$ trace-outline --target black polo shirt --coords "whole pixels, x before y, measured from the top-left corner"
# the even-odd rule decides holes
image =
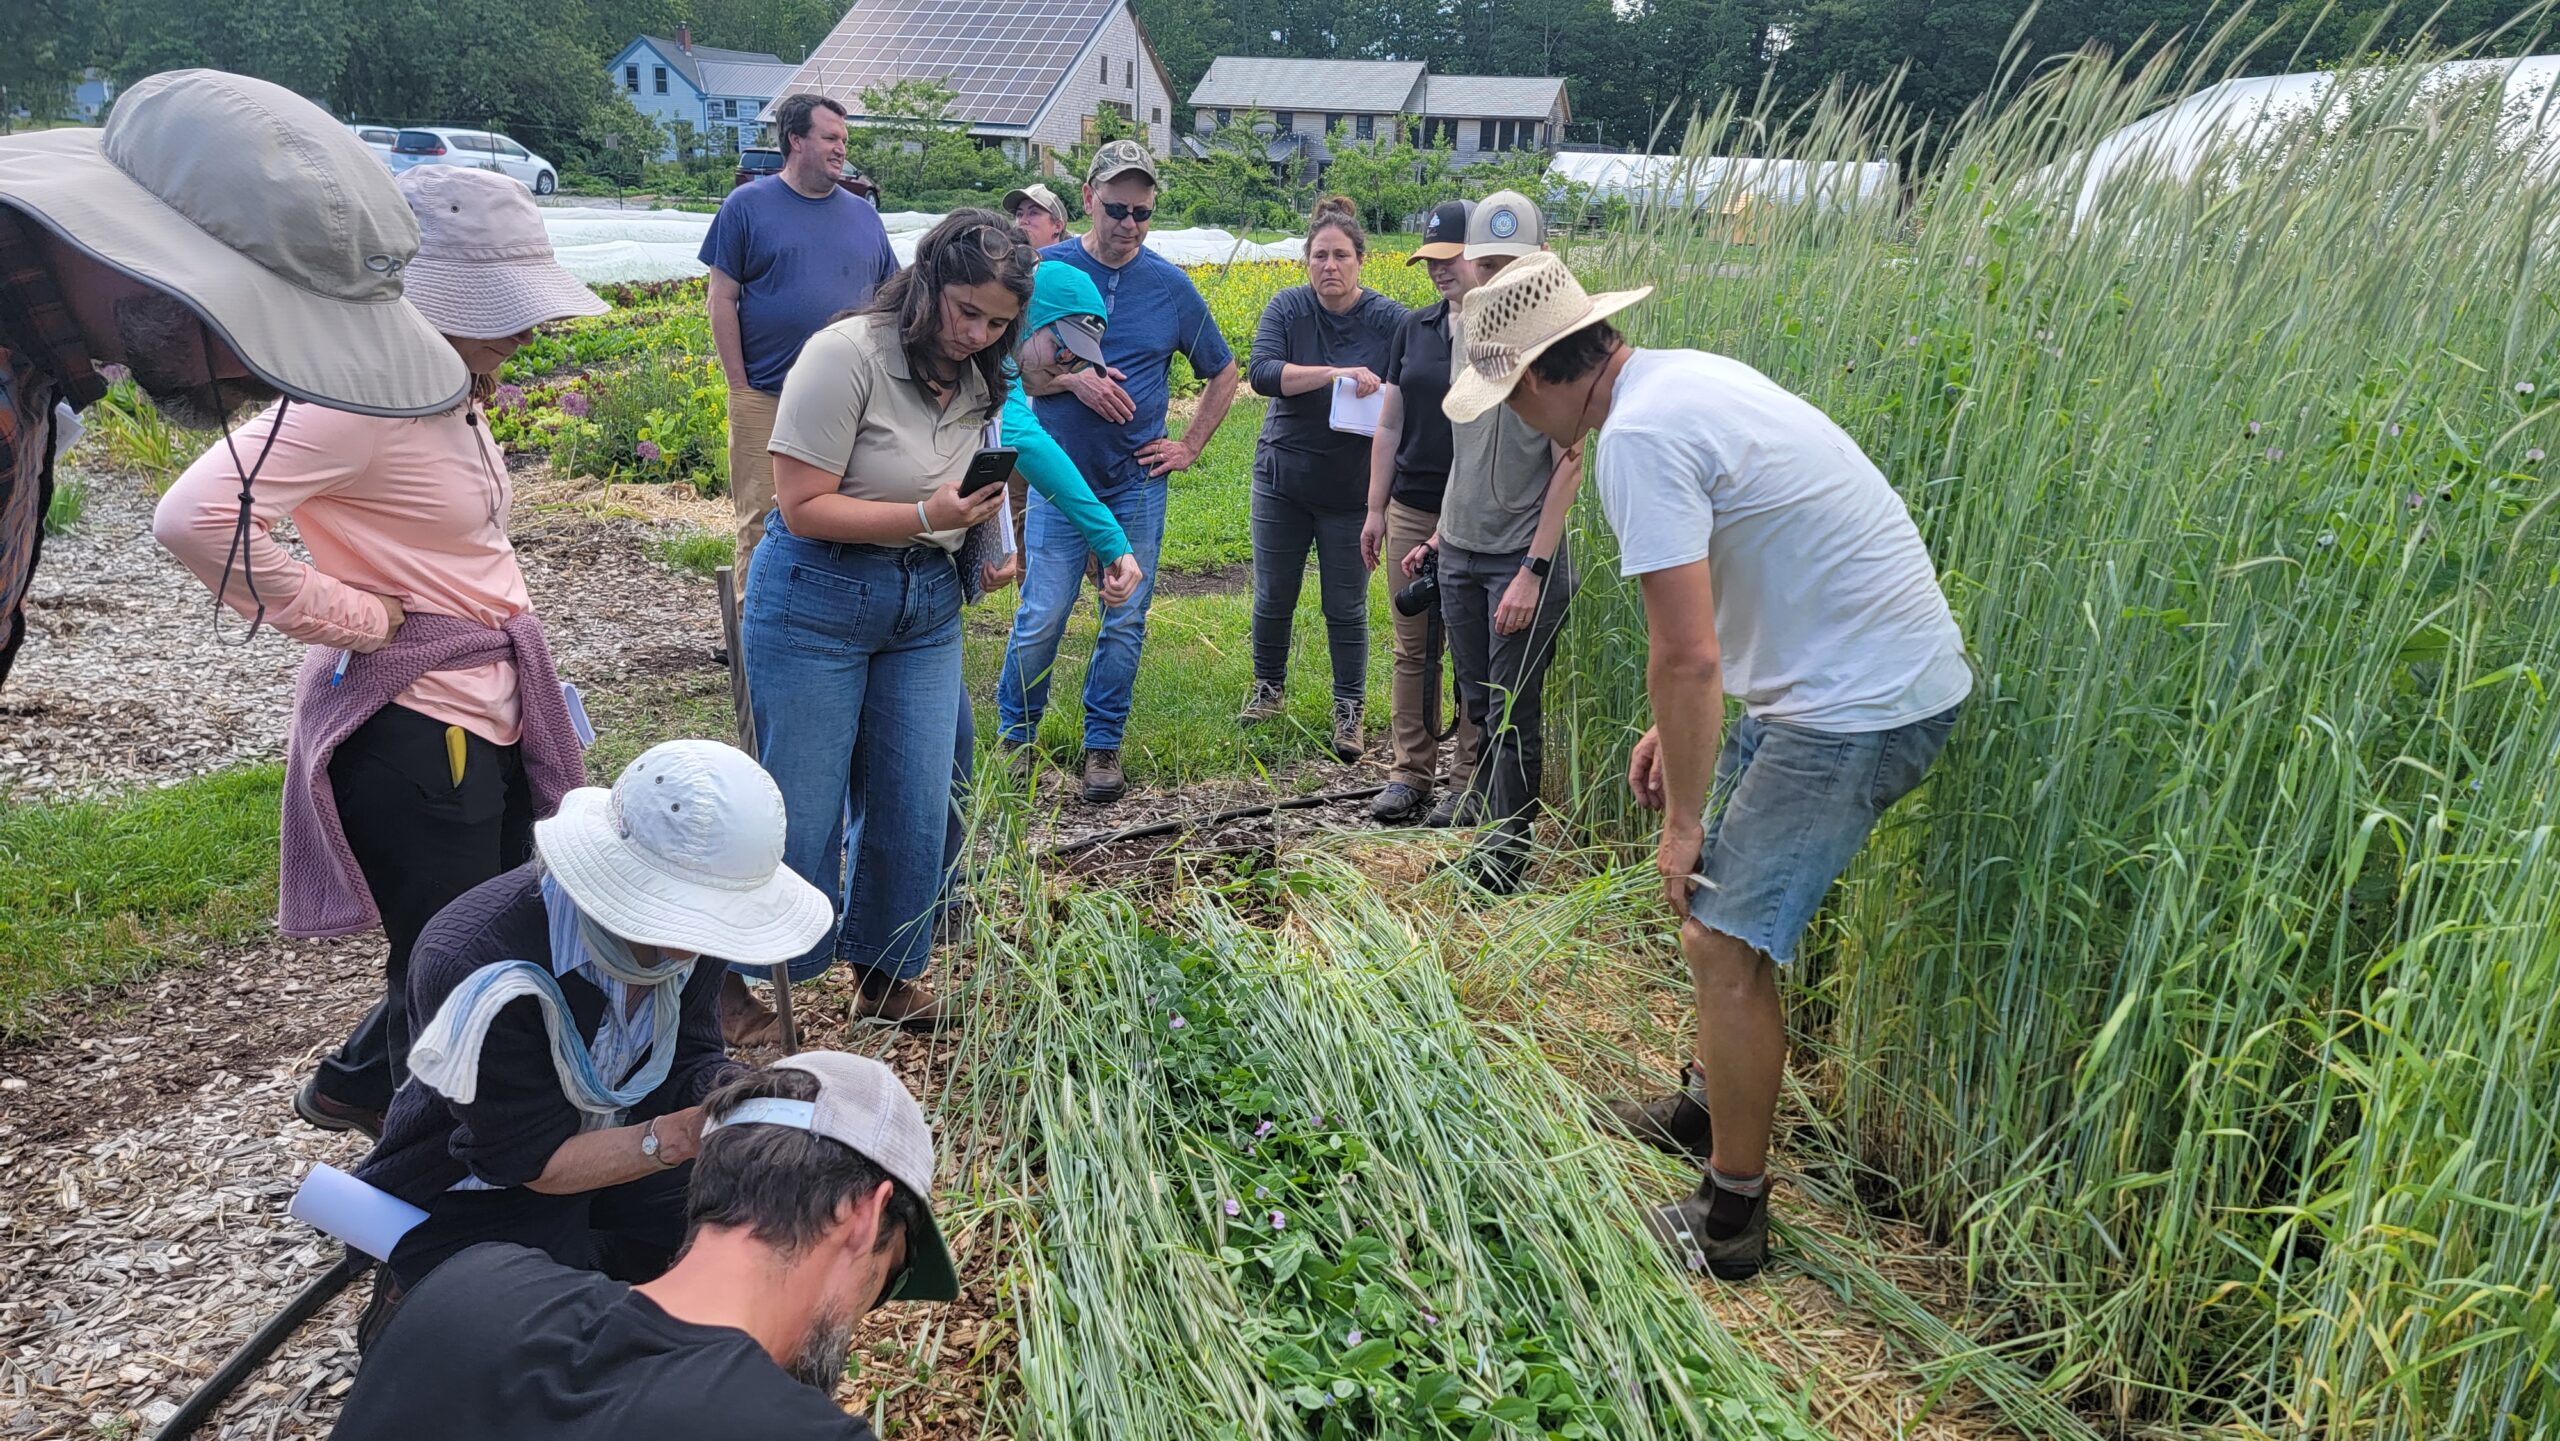
[[[1451,381],[1452,334],[1447,300],[1407,314],[1392,334],[1383,378],[1399,388],[1403,419],[1389,496],[1402,505],[1436,514],[1440,510],[1452,457],[1452,430],[1442,406]]]

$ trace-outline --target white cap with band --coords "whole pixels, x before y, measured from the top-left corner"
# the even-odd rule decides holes
[[[718,1131],[744,1125],[775,1125],[803,1131],[843,1144],[874,1163],[917,1198],[923,1213],[919,1229],[908,1237],[908,1270],[889,1300],[952,1300],[959,1295],[956,1274],[945,1242],[930,1211],[934,1164],[932,1132],[919,1105],[889,1066],[871,1058],[830,1051],[812,1051],[784,1058],[772,1068],[798,1070],[818,1080],[819,1094],[813,1101],[760,1096],[742,1102],[720,1117],[706,1118],[701,1132],[706,1140]]]

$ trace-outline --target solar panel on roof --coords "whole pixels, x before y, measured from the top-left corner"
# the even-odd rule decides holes
[[[1047,0],[1035,11],[1022,0],[861,0],[793,77],[792,88],[812,88],[856,104],[861,91],[912,77],[940,77],[957,91],[956,112],[971,124],[1020,126],[1030,122],[1116,0]]]

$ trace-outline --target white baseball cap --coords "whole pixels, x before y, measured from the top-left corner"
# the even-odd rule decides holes
[[[1543,217],[1537,205],[1517,191],[1497,191],[1477,202],[1467,221],[1464,256],[1468,259],[1505,256],[1522,257],[1541,251],[1546,240]]]
[[[581,787],[568,792],[555,815],[535,825],[535,846],[543,862],[582,911],[613,935],[630,942],[761,966],[791,961],[806,953],[833,924],[833,905],[819,890],[783,865],[786,820],[783,797],[769,775],[739,749],[716,741],[693,739],[661,743],[631,762],[611,788]]]
[[[816,1079],[820,1091],[813,1101],[759,1096],[739,1103],[723,1115],[705,1119],[705,1138],[726,1127],[766,1123],[802,1130],[836,1141],[872,1161],[918,1199],[923,1211],[920,1233],[910,1236],[905,1276],[887,1299],[945,1301],[958,1297],[957,1277],[946,1244],[931,1213],[934,1166],[933,1134],[918,1103],[890,1067],[875,1059],[836,1051],[803,1052],[776,1062],[774,1069],[798,1070]]]

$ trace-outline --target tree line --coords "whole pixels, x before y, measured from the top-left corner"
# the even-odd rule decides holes
[[[2450,0],[2439,8],[2394,8],[2383,0],[2315,0],[2245,11],[2223,0],[2082,0],[2036,8],[2027,0],[1131,0],[1175,87],[1176,123],[1188,128],[1187,93],[1218,54],[1425,61],[1436,73],[1558,75],[1571,81],[1572,141],[1640,149],[1667,117],[1673,138],[1687,114],[1774,84],[1782,95],[1807,98],[1828,85],[1877,86],[1899,78],[1899,98],[1921,120],[1947,121],[1997,82],[2003,53],[2023,20],[2025,55],[2060,55],[2094,43],[2123,54],[2240,19],[2239,30],[2259,40],[2247,63],[2257,73],[2309,67],[2423,38],[2443,45],[2493,31],[2515,14],[2519,0]],[[0,8],[0,109],[49,113],[86,65],[125,81],[162,69],[203,64],[264,76],[359,119],[497,125],[574,160],[605,149],[621,118],[602,66],[633,36],[691,24],[696,42],[803,58],[843,16],[846,0],[489,0],[7,0]],[[2520,54],[2540,33],[2518,26],[2492,50]]]

